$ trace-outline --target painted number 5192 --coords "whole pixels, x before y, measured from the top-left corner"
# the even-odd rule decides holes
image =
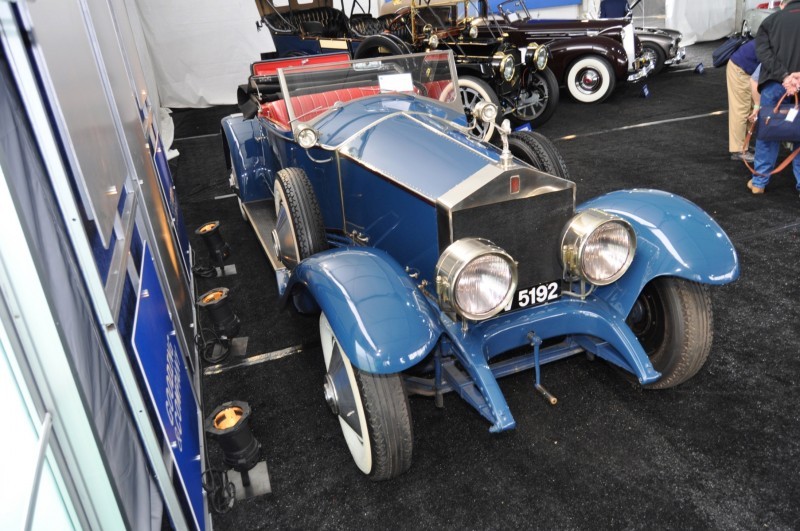
[[[560,284],[558,281],[551,282],[528,288],[524,288],[517,291],[515,297],[512,301],[505,309],[505,311],[530,307],[538,305],[555,300],[559,299],[561,295]]]

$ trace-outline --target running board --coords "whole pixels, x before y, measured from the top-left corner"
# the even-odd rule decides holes
[[[242,203],[243,209],[254,230],[261,245],[270,263],[276,274],[280,294],[282,294],[287,284],[289,275],[289,270],[279,261],[273,245],[272,232],[275,228],[276,224],[276,217],[273,199],[266,199],[244,203]]]

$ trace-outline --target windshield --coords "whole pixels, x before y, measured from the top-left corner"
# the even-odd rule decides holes
[[[279,69],[280,82],[290,121],[294,133],[298,123],[311,121],[326,111],[355,99],[377,95],[402,94],[434,99],[456,110],[464,111],[458,96],[458,88],[452,52],[448,50],[399,56],[384,57]]]

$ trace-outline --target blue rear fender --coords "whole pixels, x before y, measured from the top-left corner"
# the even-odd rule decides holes
[[[599,288],[595,292],[596,296],[604,301],[622,316],[627,316],[644,286],[654,278],[662,276],[671,276],[711,285],[723,285],[736,280],[739,275],[739,265],[737,253],[727,234],[707,213],[691,202],[681,197],[666,192],[653,190],[628,190],[609,193],[582,204],[576,210],[595,208],[623,218],[630,222],[636,232],[637,246],[635,257],[629,269],[621,279],[611,285]]]
[[[240,199],[244,202],[266,199],[272,197],[271,187],[274,177],[275,170],[272,155],[266,160],[262,142],[268,134],[257,119],[245,119],[240,115],[232,115],[223,119],[221,123],[226,154],[230,159],[229,163],[235,172]]]
[[[382,374],[398,373],[421,362],[436,345],[442,332],[442,327],[431,304],[400,265],[385,252],[372,248],[339,248],[320,253],[304,260],[293,271],[284,294],[284,299],[296,289],[305,289],[325,314],[338,341],[344,352],[355,367],[366,372]]]

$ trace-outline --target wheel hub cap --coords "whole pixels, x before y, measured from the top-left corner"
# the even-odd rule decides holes
[[[579,83],[582,89],[591,91],[596,89],[599,84],[601,79],[599,73],[593,70],[585,70],[582,75]]]
[[[323,387],[324,397],[330,409],[333,414],[338,415],[339,411],[338,398],[336,394],[336,389],[330,375],[326,373],[325,377],[325,381]]]

